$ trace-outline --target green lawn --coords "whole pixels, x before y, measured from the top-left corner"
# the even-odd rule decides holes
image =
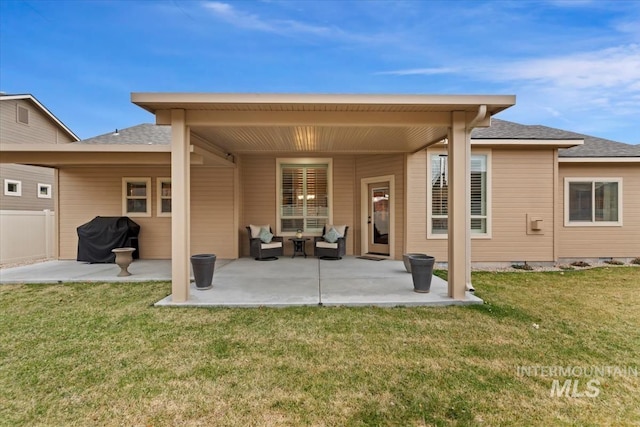
[[[640,378],[632,374],[565,376],[518,375],[518,366],[563,366],[587,370],[596,367],[640,368],[640,267],[614,267],[558,273],[474,273],[474,285],[486,304],[477,306],[432,308],[334,308],[234,309],[158,308],[151,306],[170,292],[169,283],[29,285],[0,285],[0,426],[124,425],[130,426],[217,425],[330,425],[334,426],[395,425],[428,426],[465,425],[640,425]],[[563,386],[565,379],[578,380],[578,392],[594,391],[586,387],[589,380],[599,380],[597,397],[550,396],[553,379]]]

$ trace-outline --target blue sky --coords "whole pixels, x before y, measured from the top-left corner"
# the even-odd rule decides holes
[[[407,93],[430,94],[516,94],[518,104],[497,117],[525,124],[540,124],[629,143],[640,143],[640,1],[589,1],[577,0],[533,1],[212,1],[86,1],[0,0],[0,90],[9,93],[31,93],[83,139],[152,120],[153,116],[130,103],[130,92]]]

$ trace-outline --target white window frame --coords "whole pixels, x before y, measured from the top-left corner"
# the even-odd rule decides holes
[[[151,177],[122,177],[122,212],[123,216],[136,217],[151,217]],[[144,197],[135,197],[127,196],[127,182],[144,182],[146,185],[146,196],[143,198],[146,199],[146,212],[128,212],[127,207],[127,200],[137,198],[141,199]]]
[[[5,179],[4,182],[4,195],[7,196],[11,196],[18,197],[22,196],[22,182],[18,180],[9,179]],[[8,186],[12,184],[16,184],[17,189],[15,190],[17,191],[11,191]]]
[[[276,223],[275,227],[277,236],[295,236],[296,232],[283,232],[281,228],[281,209],[280,202],[282,199],[282,175],[281,171],[282,165],[294,164],[303,166],[310,165],[327,164],[327,178],[328,216],[327,223],[332,225],[333,221],[333,158],[318,158],[311,157],[307,158],[276,158]],[[305,232],[305,235],[321,235],[321,232],[314,233],[312,232]]]
[[[564,227],[621,227],[623,224],[623,179],[619,177],[564,177]],[[596,182],[611,183],[617,183],[618,189],[618,221],[595,221],[594,215],[595,209],[595,198],[594,185]],[[570,183],[590,183],[592,186],[592,221],[570,221],[570,210],[569,189]]]
[[[166,199],[171,200],[172,198],[171,196],[167,197],[162,195],[162,184],[167,183],[171,184],[171,177],[158,177],[157,180],[157,217],[171,217],[171,212],[162,212],[162,201]]]
[[[52,198],[52,186],[53,185],[49,184],[38,183],[37,186],[37,197],[40,198],[45,198],[49,199]],[[44,194],[43,195],[41,191],[42,189],[46,189],[46,193]]]
[[[484,149],[482,150],[472,150],[471,155],[474,156],[479,155],[486,156],[486,216],[481,217],[486,219],[486,233],[471,232],[471,239],[492,239],[492,149]],[[447,155],[447,151],[442,149],[428,150],[426,158],[427,166],[427,239],[448,239],[448,233],[442,234],[432,232],[432,221],[433,217],[432,210],[432,196],[431,181],[432,171],[431,160],[432,156]],[[480,216],[472,216],[472,218],[480,218]]]

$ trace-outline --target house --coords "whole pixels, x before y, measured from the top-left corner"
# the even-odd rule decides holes
[[[33,145],[26,150],[2,144],[3,157],[13,162],[45,165],[57,168],[59,183],[59,247],[61,259],[75,259],[77,243],[76,227],[96,216],[129,216],[141,225],[140,246],[141,258],[172,259],[172,291],[175,302],[188,300],[189,254],[215,252],[220,259],[249,256],[246,224],[270,224],[277,235],[292,236],[301,228],[307,236],[319,235],[324,224],[348,224],[347,254],[373,253],[399,260],[405,252],[426,252],[449,265],[449,297],[461,299],[470,280],[471,263],[554,262],[577,257],[637,257],[640,250],[640,156],[635,147],[541,126],[526,126],[491,118],[515,103],[515,97],[496,95],[313,95],[166,93],[133,93],[131,101],[155,115],[156,125],[145,124],[59,147]]]
[[[48,250],[42,245],[36,243],[43,239],[42,221],[48,221],[45,217],[54,215],[56,198],[56,187],[55,168],[5,163],[0,163],[0,181],[3,188],[0,192],[0,233],[3,237],[0,249],[0,263],[22,261],[53,256],[55,248]],[[0,144],[65,144],[78,141],[78,137],[33,96],[28,94],[11,95],[1,94],[0,99]]]

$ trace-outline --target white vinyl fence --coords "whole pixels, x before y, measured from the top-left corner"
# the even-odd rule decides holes
[[[55,230],[55,213],[49,210],[39,211],[22,211],[0,210],[0,264],[17,263],[43,259],[51,259],[56,257],[57,242]]]

